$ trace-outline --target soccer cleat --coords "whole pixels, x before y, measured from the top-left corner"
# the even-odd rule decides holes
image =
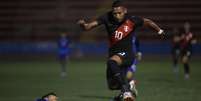
[[[132,94],[131,92],[124,92],[123,95],[123,101],[135,101],[135,99]]]
[[[190,79],[190,75],[189,74],[185,74],[185,76],[184,76],[186,80]]]
[[[135,81],[133,80],[132,79],[129,83],[131,92],[132,92],[135,97],[137,97],[138,93],[137,89],[136,88]]]

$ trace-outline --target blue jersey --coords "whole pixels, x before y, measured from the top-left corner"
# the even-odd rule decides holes
[[[132,41],[133,47],[133,51],[136,55],[137,52],[140,52],[139,45],[139,40],[134,36]],[[132,65],[130,66],[132,67],[127,68],[127,71],[125,72],[132,71],[130,72],[135,72],[136,70],[136,66],[138,62],[136,58],[135,58]]]
[[[140,52],[139,46],[139,42],[138,38],[135,37],[134,36],[132,41],[133,43],[133,49],[134,53]]]
[[[58,42],[58,49],[59,53],[58,51],[59,55],[64,55],[64,56],[69,54],[69,40],[68,42],[67,38],[60,38]]]
[[[133,43],[133,51],[136,55],[137,52],[140,52],[139,46],[139,42],[138,38],[135,37],[134,36],[132,41]],[[134,59],[133,64],[137,64],[137,59]]]

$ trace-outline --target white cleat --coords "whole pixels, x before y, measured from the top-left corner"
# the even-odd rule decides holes
[[[124,92],[123,95],[123,101],[135,101],[135,99],[132,94],[131,92]]]
[[[136,88],[135,82],[136,81],[132,80],[129,82],[130,88],[131,92],[132,90],[133,95],[137,96],[138,94],[138,92]]]

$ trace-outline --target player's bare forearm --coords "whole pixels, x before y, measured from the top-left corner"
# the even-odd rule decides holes
[[[149,28],[157,32],[159,33],[157,34],[164,34],[164,31],[155,23],[151,20],[149,19],[144,18],[144,27]]]
[[[97,21],[87,22],[84,20],[79,20],[78,23],[84,30],[90,30],[97,26],[98,26],[98,22]]]
[[[197,42],[196,38],[195,40],[194,38],[192,41],[191,39],[191,44],[196,44]]]

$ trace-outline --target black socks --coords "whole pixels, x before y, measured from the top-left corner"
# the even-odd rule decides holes
[[[189,74],[190,72],[189,64],[187,63],[185,63],[184,66],[184,72],[185,74]]]
[[[117,79],[121,86],[121,90],[124,92],[129,91],[129,87],[128,83],[125,79],[121,73],[121,70],[116,61],[112,60],[109,60],[107,63],[108,69],[109,67],[114,77]]]

